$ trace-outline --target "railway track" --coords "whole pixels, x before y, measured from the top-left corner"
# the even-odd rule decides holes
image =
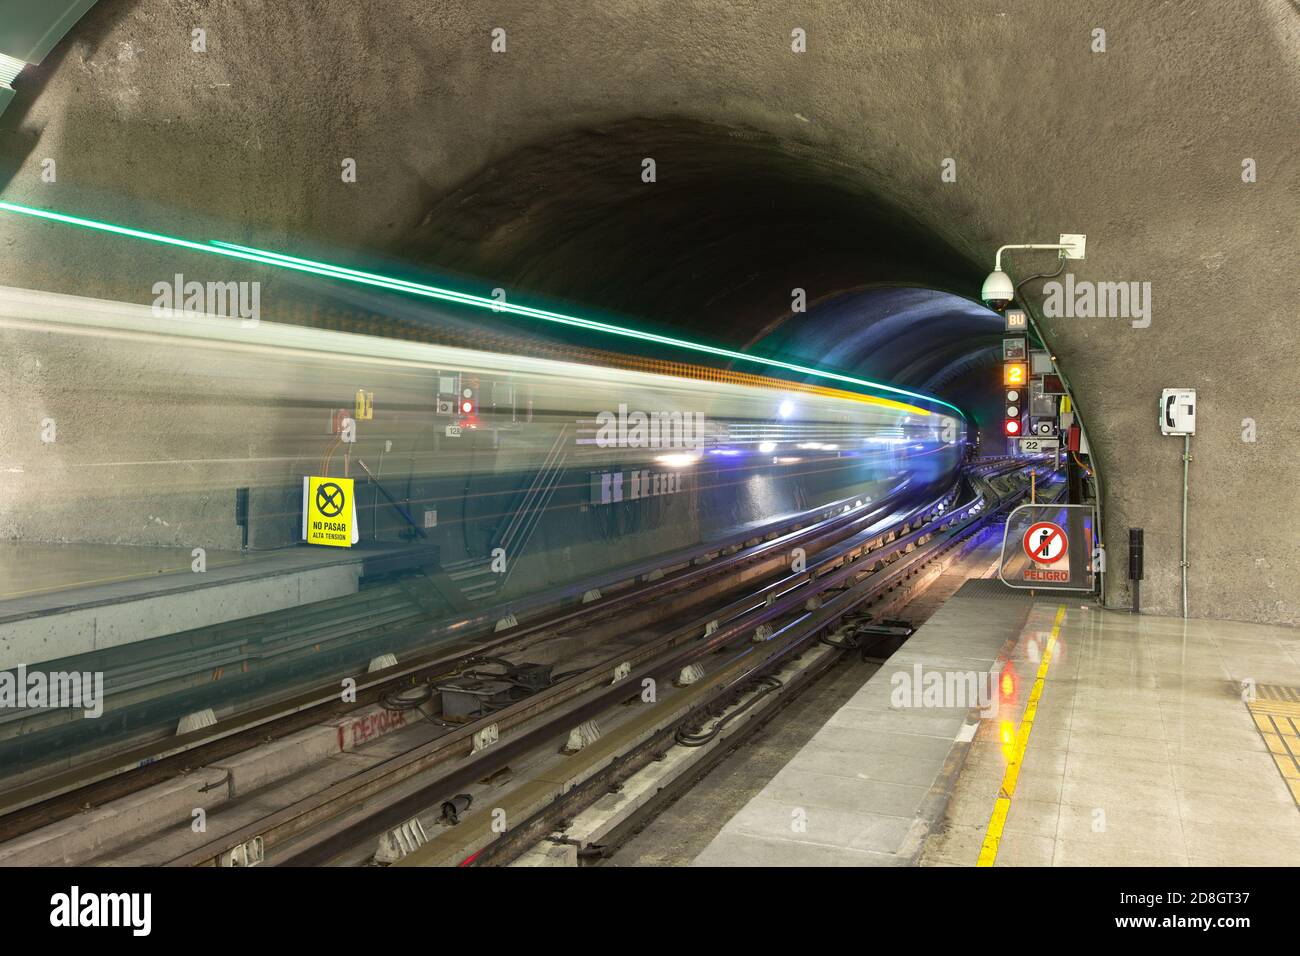
[[[444,830],[399,863],[404,866],[505,864],[546,838],[598,857],[621,838],[610,835],[631,825],[648,808],[666,796],[677,774],[695,780],[703,773],[690,756],[690,748],[718,743],[723,751],[729,721],[748,719],[762,704],[770,710],[781,706],[790,695],[813,681],[843,653],[869,650],[852,637],[865,607],[886,615],[908,600],[907,584],[969,540],[974,532],[1020,497],[1014,493],[993,502],[986,498],[969,503],[897,539],[891,546],[868,554],[874,567],[838,566],[829,560],[812,583],[820,594],[805,600],[802,614],[796,601],[788,601],[778,629],[758,648],[749,645],[742,632],[716,638],[724,655],[709,666],[709,674],[676,700],[663,701],[657,714],[647,707],[639,728],[624,726],[617,731],[626,745],[613,760],[597,753],[587,764],[586,777],[503,833],[494,832],[489,814]],[[527,808],[527,793],[521,802],[498,796],[493,802],[492,814]],[[329,851],[292,857],[289,862],[325,863]],[[879,636],[862,638],[888,645],[893,639]],[[585,771],[571,766],[567,772],[575,778]],[[667,661],[669,671],[682,660]],[[707,769],[707,756],[698,762]]]
[[[743,680],[752,673],[751,662],[768,667],[913,569],[945,542],[958,540],[980,519],[1019,496],[1019,484],[1007,477],[1024,463],[987,462],[972,470],[971,480],[983,489],[979,495],[957,504],[951,492],[882,524],[897,500],[841,505],[845,510],[734,542],[626,577],[596,601],[546,608],[503,633],[487,629],[493,610],[477,613],[479,628],[466,627],[452,651],[444,645],[359,681],[353,709],[481,667],[485,658],[525,658],[567,634],[582,632],[574,645],[593,662],[501,710],[462,725],[445,727],[436,737],[166,861],[177,866],[218,864],[254,845],[272,862],[291,865],[329,863],[542,746],[634,694],[645,679],[655,680],[738,643],[749,643]],[[0,818],[0,839],[8,840],[69,817],[87,806],[101,806],[173,777],[186,768],[222,759],[345,711],[336,684],[315,688],[244,715],[244,720],[161,750],[122,755],[49,781],[43,795],[34,787],[8,795],[12,809]],[[602,639],[660,618],[681,622],[637,646],[601,656]],[[781,574],[794,547],[809,555],[803,570]],[[759,645],[751,639],[765,627],[772,630]]]
[[[626,612],[632,604],[655,602],[682,590],[698,588],[747,564],[758,563],[785,546],[825,547],[839,535],[896,508],[904,490],[900,485],[876,502],[848,499],[710,544],[709,549],[662,556],[657,561],[621,570],[603,578],[431,621],[415,615],[378,650],[407,648],[399,666],[370,675],[354,668],[338,670],[323,682],[274,697],[220,721],[216,728],[191,734],[148,738],[98,759],[81,759],[73,770],[44,769],[34,784],[7,788],[0,795],[0,840],[10,838],[16,829],[15,814],[30,805],[111,777],[129,777],[143,786],[160,779],[183,762],[192,765],[242,749],[240,740],[278,734],[310,723],[338,703],[338,678],[357,679],[357,704],[374,703],[394,682],[419,680],[474,656],[474,651],[492,652],[518,647],[582,621]],[[310,628],[321,616],[334,614],[344,607],[356,626],[336,632],[330,639],[337,644],[365,642],[377,623],[363,612],[377,607],[387,624],[392,592],[409,591],[423,582],[409,581],[220,628],[222,632],[237,625],[256,630],[267,619],[299,646],[324,639]],[[223,640],[204,628],[204,639],[216,638],[216,647],[207,647],[190,666],[191,673],[206,673]],[[184,646],[179,653],[170,647],[176,639],[161,639],[155,652],[165,657],[180,656],[199,639],[181,636]],[[187,696],[184,705],[161,708],[170,728],[175,726],[175,716],[204,703]],[[144,670],[153,674],[167,670],[140,647],[133,654],[146,662]],[[135,695],[148,680],[147,674],[134,673],[127,693]],[[248,658],[229,653],[221,660],[234,670]],[[127,783],[104,795],[109,799],[130,791]],[[21,737],[29,747],[41,738],[25,731]],[[102,802],[79,795],[75,807]],[[112,697],[106,717],[111,718],[118,698]],[[310,631],[305,637],[297,631],[304,620]],[[601,601],[585,601],[594,591],[602,594]],[[86,661],[81,669],[96,670],[96,662]],[[98,722],[93,729],[102,735],[104,725]],[[256,643],[244,637],[243,647]]]

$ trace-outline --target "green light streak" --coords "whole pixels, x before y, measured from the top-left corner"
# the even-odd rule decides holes
[[[793,372],[813,377],[904,396],[950,409],[964,419],[964,413],[956,406],[928,395],[865,379],[691,341],[484,297],[293,256],[220,241],[199,242],[1,201],[0,210],[93,230],[335,279],[502,313],[512,314],[710,355]]]

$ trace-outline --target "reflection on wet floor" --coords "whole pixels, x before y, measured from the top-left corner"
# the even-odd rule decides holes
[[[191,573],[195,559],[191,549],[100,544],[55,544],[0,542],[0,601],[66,590],[182,572]],[[208,570],[244,563],[252,563],[267,557],[270,553],[244,555],[236,551],[207,550],[203,556]]]
[[[1287,690],[1300,688],[1300,635],[1292,629],[1251,624],[1132,615],[1039,600],[1008,664],[1018,675],[1016,702],[1001,701],[996,719],[982,722],[950,803],[942,831],[931,838],[924,857],[926,863],[974,865],[987,848],[998,798],[1007,796],[1010,766],[1015,772],[1010,801],[997,841],[994,865],[1255,865],[1300,863],[1300,811],[1289,774],[1300,773],[1294,757],[1300,750],[1300,721],[1292,722]],[[1060,607],[1066,608],[1046,668],[1042,663]],[[1246,700],[1262,688],[1281,697],[1261,707]],[[1025,713],[1040,671],[1042,678],[1032,714]],[[1268,711],[1267,734],[1254,711]]]

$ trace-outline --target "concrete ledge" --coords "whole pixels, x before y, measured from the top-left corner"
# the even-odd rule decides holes
[[[159,592],[156,581],[153,593],[90,601],[74,607],[11,615],[0,624],[0,670],[54,660],[334,598],[356,592],[362,565],[360,559],[321,567],[280,571],[260,568],[255,576],[226,583],[201,580],[205,575],[182,576],[183,586]],[[16,602],[5,602],[6,609]]]
[[[373,706],[343,719],[304,730],[236,755],[216,765],[204,767],[91,811],[50,825],[0,847],[0,866],[77,865],[148,836],[191,821],[194,808],[210,808],[283,780],[408,724],[405,714]]]
[[[196,808],[208,810],[228,799],[228,789],[223,784],[225,771],[215,768],[200,768],[93,810],[49,825],[0,847],[0,866],[32,866],[77,865],[165,828],[189,823]]]
[[[381,705],[375,705],[324,725],[335,737],[336,752],[350,752],[362,745],[394,731],[410,725],[412,719],[420,719],[414,711],[389,710]]]
[[[308,729],[235,756],[205,770],[215,771],[221,776],[228,774],[229,796],[235,798],[299,772],[313,765],[320,763],[339,752],[339,739],[335,727],[323,726]]]

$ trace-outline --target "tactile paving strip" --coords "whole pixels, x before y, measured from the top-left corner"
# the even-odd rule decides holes
[[[1256,687],[1256,697],[1277,701],[1288,701],[1300,703],[1300,688],[1289,687],[1280,685],[1263,684]]]
[[[1247,707],[1299,809],[1300,807],[1300,693],[1294,688],[1268,686],[1259,686],[1257,699],[1247,702]]]

